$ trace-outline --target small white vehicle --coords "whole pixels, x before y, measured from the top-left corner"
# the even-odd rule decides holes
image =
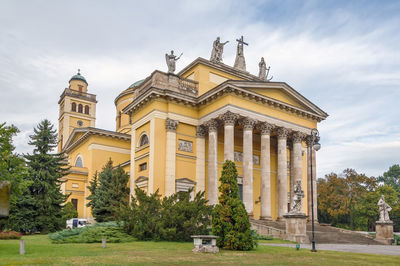
[[[87,219],[79,218],[72,218],[74,219],[67,220],[66,223],[66,227],[67,229],[71,229],[85,227],[87,224]]]

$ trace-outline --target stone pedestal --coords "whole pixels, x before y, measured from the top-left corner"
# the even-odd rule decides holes
[[[391,245],[394,240],[393,227],[393,222],[391,221],[376,221],[376,240],[382,243],[387,245]]]
[[[286,240],[293,241],[302,244],[306,244],[311,242],[306,234],[307,215],[299,213],[300,214],[285,214],[283,217],[285,218],[286,224]]]

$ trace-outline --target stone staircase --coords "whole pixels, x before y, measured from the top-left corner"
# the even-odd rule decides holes
[[[314,231],[315,239],[316,243],[323,244],[352,244],[375,245],[379,245],[382,243],[375,241],[373,236],[371,236],[353,231],[338,228],[326,225],[315,224]],[[285,239],[285,221],[274,221],[256,220],[252,219],[250,220],[252,227],[252,229],[256,230],[258,234],[263,235],[269,235],[278,238]],[[312,227],[310,222],[307,226],[307,234],[311,241],[312,231]]]

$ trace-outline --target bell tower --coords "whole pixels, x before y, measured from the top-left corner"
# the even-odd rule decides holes
[[[59,106],[59,119],[58,142],[58,151],[61,152],[70,135],[75,128],[86,127],[95,127],[96,111],[96,95],[88,93],[88,84],[85,78],[80,74],[80,70],[78,68],[78,73],[69,79],[69,87],[64,89],[63,93],[62,93],[58,102]]]

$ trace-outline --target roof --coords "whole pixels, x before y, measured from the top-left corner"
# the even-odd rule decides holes
[[[75,128],[72,132],[67,141],[63,149],[63,151],[68,152],[76,147],[89,137],[89,136],[94,135],[117,138],[126,141],[130,141],[131,137],[129,134],[126,134],[118,132],[101,129],[97,128],[90,127],[86,127],[84,128]],[[76,141],[72,142],[76,134],[78,134],[79,133],[83,133],[81,137],[79,137]]]
[[[132,88],[137,87],[142,84],[145,79],[141,79],[141,80],[135,82],[131,85],[127,88]]]
[[[84,77],[81,75],[79,69],[78,72],[76,75],[72,76],[70,80],[69,81],[69,82],[73,80],[79,80],[83,81],[88,85],[87,81],[86,81],[85,77]]]

